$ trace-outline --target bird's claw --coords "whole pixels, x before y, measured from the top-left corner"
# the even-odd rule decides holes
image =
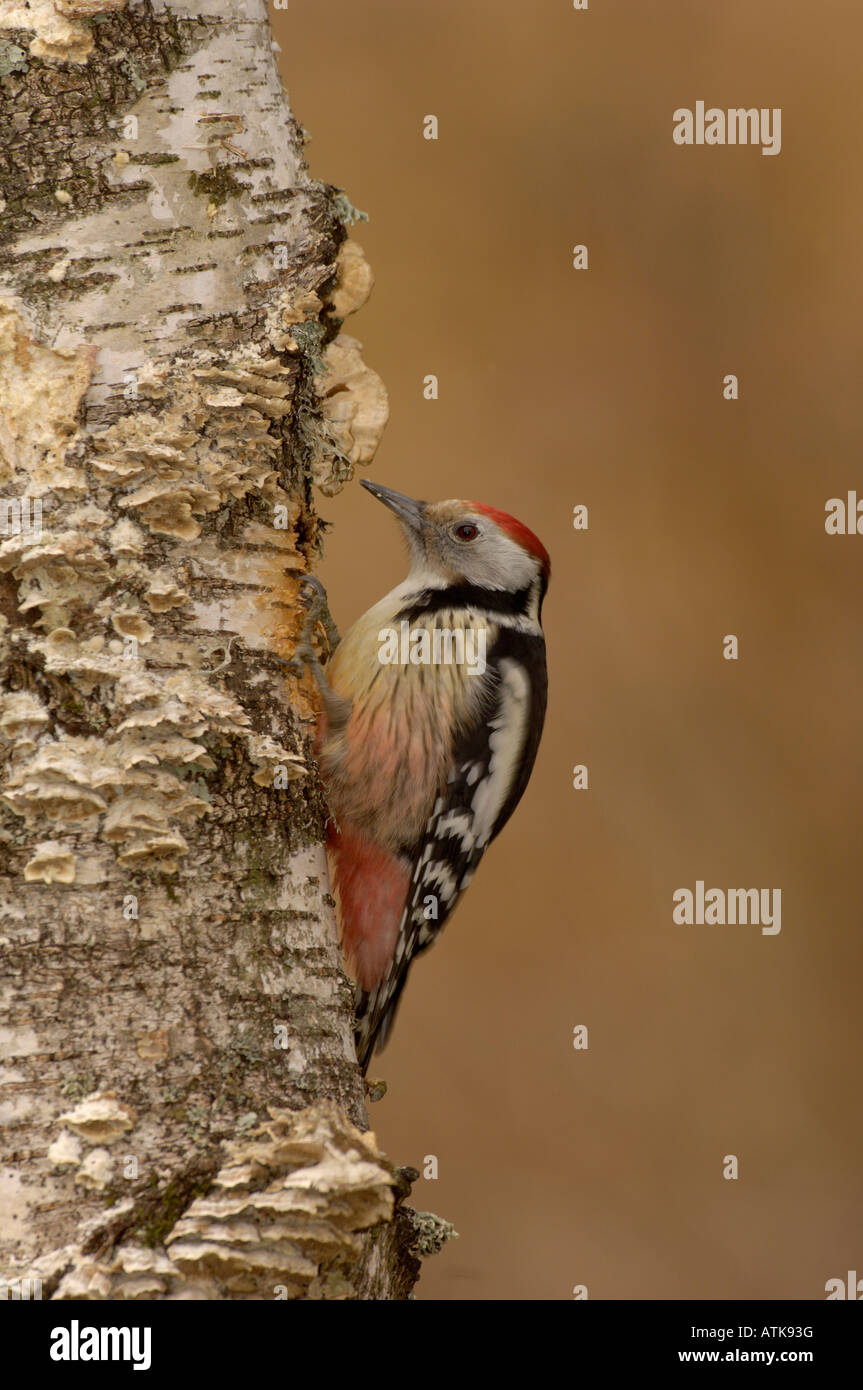
[[[298,601],[304,615],[302,629],[293,658],[296,668],[301,670],[311,661],[317,659],[313,641],[314,635],[319,624],[323,628],[328,649],[327,656],[331,655],[338,643],[339,637],[329,611],[326,591],[321,581],[312,575],[304,575],[299,582],[298,591]]]
[[[324,586],[314,576],[304,575],[298,584],[298,605],[304,614],[302,628],[292,656],[283,663],[301,680],[307,668],[317,684],[331,731],[337,732],[345,728],[352,711],[351,701],[339,695],[330,687],[314,640],[319,628],[323,629],[327,648],[324,660],[329,660],[339,641],[339,635],[330,615]]]
[[[307,574],[302,577],[299,584],[299,591],[300,595],[308,600],[312,597],[316,597],[326,604],[326,592],[324,587],[320,580],[315,576]]]

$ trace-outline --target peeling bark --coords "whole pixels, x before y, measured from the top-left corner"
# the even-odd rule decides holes
[[[297,636],[296,591],[320,544],[311,484],[333,494],[372,456],[386,419],[386,392],[340,324],[369,294],[372,273],[344,228],[346,199],[311,178],[274,61],[265,10],[256,0],[56,0],[0,5],[0,124],[13,133],[0,163],[0,927],[4,971],[0,1023],[0,1277],[33,1274],[53,1298],[407,1297],[429,1223],[402,1206],[409,1184],[376,1150],[353,1053],[350,984],[343,975],[321,841],[326,815],[310,749],[312,694],[283,666]]]

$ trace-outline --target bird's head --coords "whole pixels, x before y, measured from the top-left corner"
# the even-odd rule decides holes
[[[488,589],[525,590],[538,581],[541,595],[546,589],[550,572],[550,560],[545,548],[533,532],[507,513],[473,501],[451,500],[429,503],[412,499],[386,487],[363,480],[363,486],[396,514],[402,525],[411,553],[411,577],[420,582],[438,585],[465,584]]]

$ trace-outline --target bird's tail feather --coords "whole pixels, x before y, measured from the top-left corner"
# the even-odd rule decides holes
[[[395,978],[391,975],[372,991],[357,989],[355,1000],[355,1036],[357,1056],[362,1073],[365,1077],[374,1052],[383,1050],[392,1031],[408,972],[405,968]]]

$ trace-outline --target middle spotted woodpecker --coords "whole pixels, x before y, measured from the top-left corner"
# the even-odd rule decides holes
[[[308,616],[296,658],[309,664],[320,689],[322,705],[318,729],[318,762],[331,814],[327,849],[343,949],[356,983],[356,1038],[358,1059],[364,1074],[374,1051],[387,1041],[412,959],[435,941],[491,840],[502,830],[523,794],[534,763],[544,721],[547,693],[545,643],[539,617],[551,570],[548,553],[534,534],[511,516],[481,504],[457,499],[428,504],[366,481],[362,485],[396,514],[407,538],[411,560],[409,576],[357,621],[337,646],[324,673],[310,640],[325,599],[318,581],[307,581]]]

